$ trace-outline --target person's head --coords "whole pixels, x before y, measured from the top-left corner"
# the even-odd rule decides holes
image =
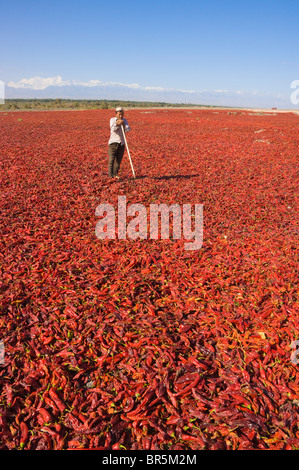
[[[116,110],[116,116],[118,119],[122,119],[124,114],[124,111],[122,107],[117,107]]]

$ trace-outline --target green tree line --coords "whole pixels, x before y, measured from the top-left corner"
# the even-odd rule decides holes
[[[62,99],[6,99],[4,104],[0,105],[0,110],[31,110],[37,109],[41,110],[56,109],[115,109],[116,106],[121,106],[125,108],[135,108],[139,107],[143,108],[156,107],[186,107],[199,106],[190,104],[182,103],[178,104],[162,102],[131,101],[113,100],[84,100]]]

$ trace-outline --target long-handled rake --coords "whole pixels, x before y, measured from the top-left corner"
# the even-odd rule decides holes
[[[130,162],[132,171],[134,178],[136,178],[133,166],[132,161],[129,150],[126,138],[125,133],[123,126],[123,125],[121,126],[124,139],[126,147]]]

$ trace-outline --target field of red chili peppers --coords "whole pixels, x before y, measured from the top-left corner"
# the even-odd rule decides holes
[[[299,360],[298,271],[298,178],[299,116],[292,114],[253,113],[246,110],[146,110],[128,110],[125,115],[132,128],[127,138],[137,178],[133,180],[127,153],[122,163],[119,182],[110,181],[107,172],[107,144],[109,137],[109,120],[114,110],[26,112],[0,112],[1,192],[1,220],[0,339],[6,351],[0,370],[0,449],[141,449],[182,450],[299,449]],[[99,240],[95,235],[95,208],[104,201],[116,206],[119,195],[126,195],[127,203],[203,204],[204,227],[203,246],[199,251],[185,251],[183,240]]]

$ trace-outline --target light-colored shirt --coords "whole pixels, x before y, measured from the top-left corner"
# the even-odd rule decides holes
[[[121,145],[124,145],[125,143],[122,130],[121,127],[116,124],[117,119],[118,118],[114,117],[110,119],[110,138],[108,144],[115,143],[121,143]],[[125,118],[124,121],[124,129],[125,133],[130,131],[130,127],[127,120]]]

